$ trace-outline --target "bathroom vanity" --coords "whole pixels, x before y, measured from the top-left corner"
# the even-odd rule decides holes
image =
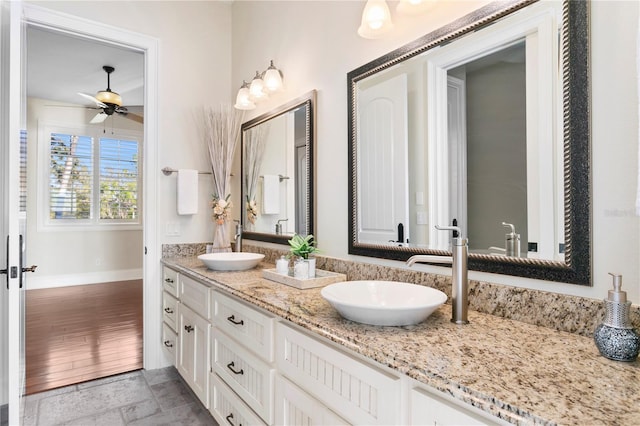
[[[462,326],[450,323],[451,305],[444,305],[422,324],[403,327],[380,327],[358,324],[342,319],[320,295],[320,289],[300,290],[262,278],[261,269],[274,267],[266,262],[252,270],[241,272],[217,272],[206,269],[195,257],[163,259],[164,308],[177,313],[177,319],[165,316],[163,345],[186,381],[221,424],[300,424],[307,420],[318,424],[634,424],[640,416],[640,373],[637,363],[614,362],[601,357],[590,338],[471,311],[469,315],[470,324]]]

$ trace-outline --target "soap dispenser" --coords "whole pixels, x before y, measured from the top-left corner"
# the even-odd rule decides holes
[[[617,274],[609,273],[613,278],[613,289],[608,291],[608,298],[604,300],[606,311],[604,322],[596,327],[594,338],[597,347],[601,354],[605,357],[613,360],[631,362],[637,358],[640,350],[640,337],[631,324],[630,319],[630,312],[631,302],[627,300],[626,292],[621,290],[622,284],[622,276]]]

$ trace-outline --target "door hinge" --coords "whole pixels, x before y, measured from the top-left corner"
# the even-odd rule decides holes
[[[17,278],[18,274],[18,267],[16,266],[12,266],[10,269],[10,278],[14,279]]]

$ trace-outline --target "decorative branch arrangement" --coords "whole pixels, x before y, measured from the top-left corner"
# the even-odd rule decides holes
[[[243,154],[244,152],[243,164],[248,165],[245,170],[245,175],[243,181],[245,186],[244,190],[246,195],[245,206],[247,213],[247,220],[253,225],[257,219],[258,209],[256,201],[256,194],[259,176],[266,143],[265,138],[268,133],[270,126],[268,122],[252,128],[246,131],[246,137],[244,141]]]
[[[214,218],[216,222],[216,231],[214,235],[214,248],[230,248],[227,226],[225,220],[228,216],[228,210],[232,207],[226,203],[230,196],[230,178],[233,159],[240,134],[240,130],[244,112],[236,109],[229,105],[221,104],[218,108],[208,107],[203,108],[204,138],[208,148],[212,171],[214,191],[213,198],[215,202],[215,207],[220,205],[220,201],[224,201],[226,209],[224,216],[214,212]]]

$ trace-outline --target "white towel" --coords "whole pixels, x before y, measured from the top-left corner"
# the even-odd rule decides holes
[[[197,213],[198,203],[198,170],[180,169],[177,173],[177,211],[179,215],[192,215]]]
[[[280,179],[278,175],[264,175],[263,180],[263,200],[262,204],[263,208],[263,214],[279,214],[280,210],[280,189],[279,187]]]

